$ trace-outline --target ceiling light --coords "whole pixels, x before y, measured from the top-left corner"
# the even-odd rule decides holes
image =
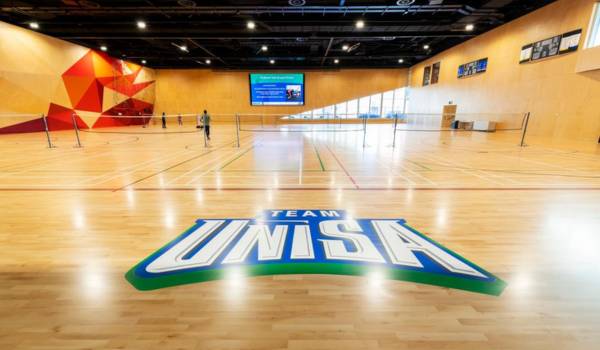
[[[465,30],[467,31],[471,31],[474,30],[474,25],[472,24],[468,24],[465,26]]]
[[[275,64],[275,60],[273,59],[272,59],[268,62],[271,64]]]
[[[268,51],[268,47],[266,45],[262,45],[261,48],[262,51]]]
[[[334,59],[333,63],[334,61],[334,64],[338,64],[339,63],[339,59]]]
[[[423,49],[427,50],[431,47],[429,45],[425,44],[424,46],[423,44]]]
[[[347,51],[349,49],[349,45],[345,44],[342,46],[342,50]]]
[[[107,47],[104,45],[103,45],[99,48],[103,51],[107,51]]]
[[[255,24],[253,21],[248,21],[247,24],[247,28],[250,29],[254,29],[256,25]]]
[[[142,60],[141,62],[142,64],[146,64],[148,62],[146,60]]]
[[[137,21],[137,27],[140,29],[145,29],[146,27],[146,23],[143,21]]]
[[[210,64],[211,64],[211,60],[210,59],[206,59],[205,62],[207,65]]]
[[[188,52],[188,49],[186,45],[182,45],[180,46],[179,47],[179,48],[181,51]]]
[[[365,24],[363,20],[357,20],[355,24],[356,28],[360,29],[364,28],[364,26]]]
[[[36,22],[30,22],[29,25],[30,28],[35,29],[39,29],[39,24]]]
[[[403,63],[404,61],[401,57],[399,60],[398,58],[398,63]]]

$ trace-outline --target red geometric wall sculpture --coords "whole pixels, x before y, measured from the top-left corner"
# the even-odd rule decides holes
[[[105,118],[105,116],[132,116],[151,115],[153,111],[153,102],[149,102],[133,97],[147,88],[151,88],[155,80],[136,82],[136,80],[142,71],[142,66],[111,57],[104,53],[90,50],[61,75],[63,83],[71,105],[63,106],[50,102],[47,114],[48,126],[50,130],[56,130],[73,129],[73,113],[79,128],[119,126],[139,124],[148,121],[140,118]],[[0,128],[0,134],[26,132],[43,131],[43,124],[40,117],[29,121]],[[87,123],[76,115],[90,112],[97,117],[86,116]],[[106,96],[113,96],[113,99],[105,100]],[[153,93],[149,94],[153,99]]]

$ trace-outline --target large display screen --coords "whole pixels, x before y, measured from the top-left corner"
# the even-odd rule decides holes
[[[300,73],[250,73],[250,85],[251,105],[255,106],[268,105],[304,105],[304,74]]]

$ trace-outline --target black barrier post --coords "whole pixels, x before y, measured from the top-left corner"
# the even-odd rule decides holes
[[[208,147],[207,141],[206,130],[206,118],[204,114],[202,116],[202,120],[203,126],[202,130],[204,141],[204,146],[205,148]]]
[[[365,118],[363,120],[363,148],[367,147],[366,146],[366,136],[367,118],[369,116],[365,116]]]
[[[75,113],[73,113],[72,116],[72,120],[74,128],[76,134],[77,144],[75,147],[80,148],[82,147],[79,135],[79,130],[76,121],[75,117]]]
[[[397,128],[398,116],[396,112],[394,119],[393,134],[393,142],[392,147],[395,148],[396,135],[397,131]]]
[[[46,117],[43,113],[42,115],[42,119],[44,126],[46,136],[48,145],[48,148],[56,148],[52,144],[49,132],[48,124],[47,123]]]
[[[240,146],[240,142],[239,133],[240,129],[239,114],[236,113],[235,117],[236,127],[237,146],[238,149]]]
[[[527,112],[525,116],[524,126],[523,127],[523,131],[520,144],[520,147],[522,147],[526,146],[525,142],[525,138],[527,130],[529,120],[530,116],[530,112]]]

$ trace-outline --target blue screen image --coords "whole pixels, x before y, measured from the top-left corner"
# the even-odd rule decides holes
[[[255,106],[270,105],[304,105],[304,74],[300,73],[250,73],[250,89],[251,105]]]

